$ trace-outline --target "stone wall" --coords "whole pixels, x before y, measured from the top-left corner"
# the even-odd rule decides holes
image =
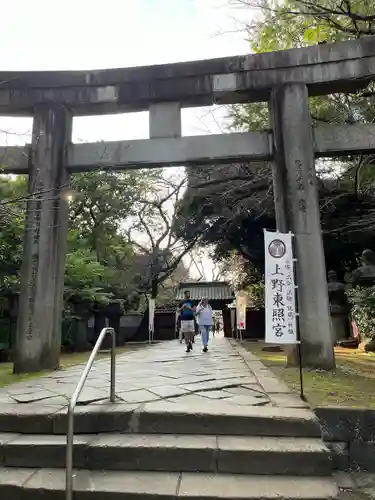
[[[120,321],[120,335],[124,342],[131,341],[137,330],[143,318],[143,314],[135,312],[136,313],[128,313],[123,316],[121,316]]]
[[[359,469],[370,472],[375,472],[375,410],[367,409],[360,409],[341,407],[319,407],[314,410],[319,419],[321,425],[323,438],[326,443],[333,453],[333,467],[337,470],[343,470],[350,469],[355,470]]]
[[[246,323],[247,329],[242,338],[257,340],[265,340],[265,311],[263,308],[259,310],[254,310],[247,307],[246,316]]]
[[[264,341],[265,337],[265,312],[264,308],[257,310],[248,307],[246,311],[246,329],[247,330],[243,331],[242,338],[245,340],[259,340]],[[229,338],[232,337],[232,332],[230,327],[225,333],[225,336]],[[223,311],[223,319],[225,314],[230,312],[225,308]]]

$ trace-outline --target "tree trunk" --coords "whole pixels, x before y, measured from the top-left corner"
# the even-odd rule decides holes
[[[158,281],[157,279],[153,279],[151,283],[151,298],[156,300],[158,292]]]

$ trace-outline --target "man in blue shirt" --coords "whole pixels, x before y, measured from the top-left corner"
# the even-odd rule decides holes
[[[195,312],[195,308],[190,298],[190,292],[185,290],[184,295],[184,299],[182,304],[180,308],[179,307],[181,322],[181,332],[184,336],[186,345],[186,352],[190,352],[192,349],[192,344],[194,339],[195,327],[194,318]]]

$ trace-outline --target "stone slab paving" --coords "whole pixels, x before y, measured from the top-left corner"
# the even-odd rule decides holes
[[[306,405],[283,383],[277,378],[253,355],[236,342],[222,338],[212,338],[209,352],[202,353],[199,337],[192,353],[185,353],[184,346],[176,340],[151,345],[117,357],[116,372],[116,393],[119,401],[132,404],[141,404],[158,401],[196,403],[202,406],[208,405],[253,406],[276,406],[288,408],[298,408]],[[40,405],[55,405],[62,408],[66,405],[75,388],[83,369],[83,365],[77,365],[36,379],[14,384],[0,390],[0,402],[3,409],[9,404],[13,405],[22,405],[22,410]],[[108,358],[95,363],[79,400],[79,404],[84,405],[103,403],[108,399],[110,364]]]
[[[340,500],[373,500],[375,497],[375,474],[373,473],[355,471],[349,472],[338,471],[334,473],[334,478],[341,492]]]

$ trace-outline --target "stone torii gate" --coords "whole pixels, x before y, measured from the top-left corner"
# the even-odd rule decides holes
[[[305,364],[329,368],[334,365],[324,255],[321,233],[314,158],[375,152],[375,125],[329,125],[313,129],[309,112],[308,97],[344,91],[355,91],[366,86],[375,74],[375,39],[368,38],[359,40],[270,53],[164,65],[93,71],[47,72],[0,72],[0,114],[10,116],[34,116],[32,144],[25,147],[4,148],[0,151],[6,173],[29,174],[29,193],[37,193],[28,204],[15,359],[15,372],[57,368],[59,362],[65,249],[68,225],[68,206],[63,195],[71,174],[96,169],[121,169],[226,163],[256,160],[272,160],[277,226],[282,231],[292,230],[296,234],[297,268],[299,289],[300,326]],[[247,103],[268,100],[270,112],[270,131],[189,137],[181,137],[181,108],[219,104]],[[92,115],[149,110],[150,139],[142,140],[75,144],[71,142],[72,116]]]

